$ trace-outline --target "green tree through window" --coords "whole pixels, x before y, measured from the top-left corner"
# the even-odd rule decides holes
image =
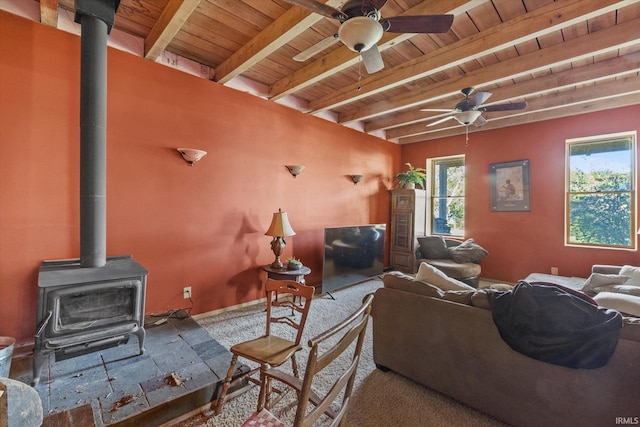
[[[566,243],[576,245],[601,246],[621,248],[635,248],[635,133],[622,134],[567,141],[568,158],[567,208],[567,230]]]
[[[430,172],[431,210],[431,229],[433,234],[444,234],[458,236],[464,236],[465,189],[465,163],[464,156],[456,156],[447,158],[429,159],[427,168]]]

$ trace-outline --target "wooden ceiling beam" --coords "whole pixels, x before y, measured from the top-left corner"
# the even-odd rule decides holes
[[[273,84],[269,91],[269,99],[275,101],[324,79],[357,63],[360,56],[343,45],[337,49]],[[436,2],[423,2],[406,11],[399,16],[452,13],[457,14],[465,12],[487,0],[443,0]],[[406,34],[384,33],[383,37],[378,44],[378,48],[381,52],[393,46],[414,36],[414,34]]]
[[[309,108],[313,111],[331,109],[411,82],[496,52],[511,46],[549,34],[582,21],[616,10],[623,2],[605,4],[597,2],[586,2],[579,0],[562,0],[536,9],[530,12],[492,27],[430,53],[406,62],[396,67],[378,72],[358,82],[345,86],[334,92],[309,102]]]
[[[265,58],[322,19],[325,19],[321,15],[309,12],[299,7],[290,7],[285,13],[238,50],[216,68],[214,80],[222,84],[241,74]],[[326,3],[331,6],[337,6],[341,0],[331,0]]]
[[[640,51],[632,54],[613,58],[525,81],[491,90],[492,95],[491,102],[483,105],[488,105],[501,101],[521,100],[525,97],[532,97],[538,95],[543,95],[565,89],[572,86],[589,84],[602,80],[627,74],[640,72]],[[417,109],[407,111],[394,116],[384,117],[366,124],[364,132],[372,132],[380,130],[387,130],[387,138],[394,139],[410,135],[421,125],[443,115],[430,115]],[[440,109],[453,108],[454,104],[440,102],[427,107],[429,108]]]
[[[40,21],[41,23],[52,27],[57,29],[58,15],[58,0],[40,0]]]
[[[640,34],[637,29],[640,25],[640,17],[632,20],[571,40],[487,66],[468,72],[462,76],[440,82],[409,93],[389,98],[387,102],[375,104],[361,109],[355,113],[340,117],[340,123],[346,123],[371,119],[378,116],[391,113],[410,108],[416,108],[427,100],[451,94],[458,91],[464,87],[474,87],[492,84],[526,75],[531,75],[549,68],[564,65],[576,60],[584,59],[614,50],[632,46],[640,42]]]
[[[202,0],[169,0],[158,19],[145,39],[144,43],[145,53],[145,58],[153,60],[157,59],[171,42],[178,32]]]

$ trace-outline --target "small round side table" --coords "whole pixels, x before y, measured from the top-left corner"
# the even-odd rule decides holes
[[[267,272],[268,278],[276,280],[293,280],[301,284],[305,284],[305,276],[311,273],[311,269],[309,267],[303,266],[301,268],[294,270],[290,270],[285,266],[282,268],[274,268],[269,265],[265,265],[261,268]]]

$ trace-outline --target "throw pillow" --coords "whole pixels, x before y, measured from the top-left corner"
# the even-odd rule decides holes
[[[586,293],[593,293],[597,292],[595,289],[603,286],[624,284],[629,278],[628,276],[618,275],[614,274],[610,274],[592,273],[582,286],[580,290]]]
[[[441,298],[444,292],[435,286],[416,280],[412,276],[396,271],[392,271],[385,274],[382,278],[385,288],[395,289],[435,298]]]
[[[640,286],[640,267],[636,267],[627,265],[624,265],[621,269],[619,274],[624,276],[628,276],[630,279],[625,284],[629,285]]]
[[[475,291],[476,289],[460,281],[449,277],[443,272],[425,262],[422,262],[419,267],[418,271],[416,275],[416,280],[423,281],[433,285],[440,289],[445,291],[466,290],[471,290]]]
[[[448,249],[450,257],[457,263],[465,263],[469,262],[476,263],[480,261],[484,257],[488,255],[488,251],[479,245],[475,243],[474,239],[468,239],[459,245]]]
[[[599,292],[594,298],[600,306],[607,308],[616,310],[622,313],[625,313],[633,316],[640,317],[640,297],[631,295],[608,292]]]
[[[442,236],[427,236],[418,238],[419,247],[422,258],[429,259],[447,259],[450,257],[447,248],[446,244]]]

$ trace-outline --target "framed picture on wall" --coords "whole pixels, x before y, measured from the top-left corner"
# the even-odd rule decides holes
[[[490,164],[491,205],[491,210],[496,212],[511,211],[530,211],[529,163],[529,159],[509,162],[496,163]]]

